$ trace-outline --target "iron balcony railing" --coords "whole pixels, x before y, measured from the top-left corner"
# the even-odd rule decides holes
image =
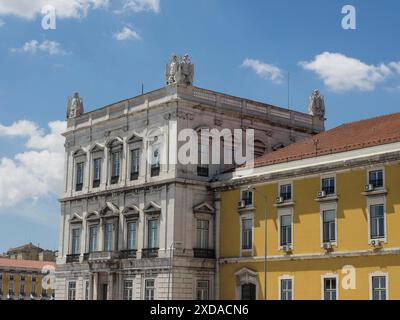
[[[67,255],[66,260],[67,263],[79,262],[80,256],[80,254],[69,254],[71,255]]]
[[[215,259],[215,250],[213,249],[207,249],[195,248],[193,249],[194,257],[196,258],[211,259]]]
[[[157,258],[158,256],[158,254],[159,248],[148,248],[146,249],[142,249],[142,258]]]

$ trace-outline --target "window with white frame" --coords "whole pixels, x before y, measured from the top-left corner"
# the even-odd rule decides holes
[[[68,282],[68,300],[76,300],[76,283],[75,281],[72,281]]]
[[[89,227],[89,252],[92,253],[97,251],[97,247],[98,231],[98,226],[93,226]]]
[[[242,229],[242,233],[241,231],[242,237],[242,250],[252,250],[253,246],[253,219],[249,218],[243,218],[241,223]]]
[[[196,230],[197,236],[197,248],[200,249],[208,249],[209,239],[209,221],[207,220],[199,220],[201,219],[197,220],[197,226]]]
[[[241,193],[241,201],[244,201],[246,207],[247,206],[252,206],[253,204],[253,192],[250,190],[242,190]]]
[[[290,184],[284,184],[280,186],[280,197],[283,198],[284,201],[288,201],[292,200],[292,185]]]
[[[145,282],[145,300],[154,300],[155,298],[155,280],[153,279],[146,279]]]
[[[121,155],[120,151],[115,151],[111,153],[111,184],[115,184],[118,183],[120,175],[120,155]]]
[[[133,281],[131,280],[125,280],[124,283],[124,288],[123,299],[126,300],[133,300]]]
[[[323,296],[324,300],[337,300],[337,278],[335,277],[327,277],[323,279]]]
[[[151,167],[151,176],[154,177],[159,176],[160,172],[160,165],[161,157],[160,148],[160,144],[154,144],[152,147]]]
[[[334,210],[326,210],[322,212],[322,229],[323,243],[331,243],[336,241],[336,211]]]
[[[369,180],[369,184],[373,185],[374,188],[379,188],[383,187],[384,181],[384,177],[383,170],[371,170],[373,171],[369,171],[368,176]]]
[[[97,158],[93,160],[93,188],[96,188],[100,186],[101,178],[102,160],[101,158]]]
[[[197,280],[196,292],[196,296],[197,300],[209,300],[209,281],[205,280],[199,280],[198,282]]]
[[[158,247],[158,226],[159,220],[157,219],[152,219],[148,220],[148,241],[147,245],[148,249],[157,249]]]
[[[293,279],[285,278],[287,279],[280,279],[280,300],[293,300]]]
[[[329,177],[327,178],[323,178],[321,181],[322,188],[321,189],[327,194],[325,195],[330,195],[335,194],[335,178],[333,177]]]
[[[373,276],[371,277],[372,293],[372,300],[387,300],[387,277],[384,275],[380,276]]]
[[[384,204],[378,204],[374,205],[370,205],[369,209],[370,221],[370,235],[371,239],[380,239],[385,238],[385,208]]]
[[[281,215],[280,218],[280,245],[283,246],[288,246],[292,245],[292,217],[291,213],[286,215]]]
[[[71,249],[71,253],[72,255],[76,255],[80,254],[80,241],[81,229],[79,228],[75,228],[73,229],[72,230],[72,234]]]
[[[83,187],[84,179],[84,162],[79,162],[81,163],[77,163],[76,168],[76,181],[75,190],[78,191],[82,191]]]
[[[22,296],[26,295],[25,294],[25,278],[23,277],[20,278],[20,282],[19,286],[20,284],[19,293]]]
[[[131,150],[131,181],[136,180],[137,180],[139,176],[140,166],[140,149],[133,149],[135,150]]]
[[[131,221],[127,223],[127,250],[136,250],[137,248],[136,242],[137,234],[137,222],[135,221]]]
[[[113,251],[113,231],[114,227],[113,223],[106,223],[104,226],[104,251],[108,252]]]
[[[8,294],[10,295],[14,295],[15,293],[15,288],[14,275],[9,275],[8,290]]]

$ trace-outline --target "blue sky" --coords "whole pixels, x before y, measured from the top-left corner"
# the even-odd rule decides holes
[[[398,40],[400,5],[399,1],[329,1],[313,0],[301,1],[283,0],[277,1],[255,0],[101,0],[36,0],[0,0],[0,251],[30,241],[51,249],[57,248],[59,207],[57,197],[61,177],[62,139],[58,138],[64,127],[66,98],[77,90],[81,93],[87,111],[139,94],[143,83],[146,92],[164,86],[164,66],[172,53],[190,54],[196,66],[195,85],[210,89],[287,107],[287,71],[291,76],[290,108],[306,112],[310,92],[317,87],[325,97],[329,129],[341,123],[398,111],[400,92],[400,45]],[[42,30],[41,7],[46,4],[57,4],[57,30]],[[356,7],[357,30],[344,30],[340,24],[344,15],[340,12],[346,3]],[[78,6],[83,3],[88,5],[86,13]]]

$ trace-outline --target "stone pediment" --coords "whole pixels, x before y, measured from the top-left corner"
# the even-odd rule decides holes
[[[122,214],[125,216],[133,216],[138,215],[140,214],[140,210],[139,207],[133,204],[130,205],[123,209]]]
[[[75,212],[69,220],[70,223],[81,223],[83,220],[81,216],[76,213]]]
[[[161,212],[161,206],[156,203],[152,201],[150,203],[145,206],[144,211],[147,214],[157,214]]]
[[[107,215],[111,216],[115,215],[119,215],[119,208],[114,204],[110,202],[106,202],[106,204],[100,211],[100,215],[102,216]]]
[[[104,146],[101,145],[97,143],[95,144],[90,148],[90,152],[92,153],[99,152],[103,152],[104,150]]]
[[[99,220],[100,218],[100,216],[98,212],[96,211],[89,213],[86,218],[87,221],[92,221]]]
[[[211,205],[206,202],[204,202],[194,207],[193,210],[194,213],[199,213],[214,214],[215,212],[215,208],[211,206]]]

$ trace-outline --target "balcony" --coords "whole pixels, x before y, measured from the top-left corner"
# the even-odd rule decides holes
[[[201,177],[209,177],[209,167],[207,166],[198,166],[197,169],[197,175]]]
[[[215,259],[215,250],[213,249],[205,249],[195,248],[193,250],[195,259],[196,258],[211,259]]]
[[[117,184],[119,181],[119,176],[113,176],[115,177],[111,177],[111,182],[110,180],[111,184],[112,185]]]
[[[94,180],[93,183],[93,188],[98,188],[100,185],[100,180]]]
[[[158,252],[159,248],[150,248],[148,249],[142,249],[142,258],[157,258],[158,256]]]
[[[70,263],[79,262],[80,256],[80,254],[69,254],[71,255],[67,255],[66,260],[67,263]]]
[[[95,262],[108,261],[116,259],[119,259],[119,252],[109,251],[105,251],[101,252],[94,252],[89,254],[89,256],[88,260],[91,262]]]
[[[155,177],[160,175],[160,166],[158,165],[152,165],[151,170],[151,177]]]
[[[134,181],[138,180],[139,176],[139,172],[132,172],[130,176],[130,180],[133,181]]]
[[[125,250],[121,251],[120,259],[121,258],[122,259],[136,259],[137,255],[137,250]]]

